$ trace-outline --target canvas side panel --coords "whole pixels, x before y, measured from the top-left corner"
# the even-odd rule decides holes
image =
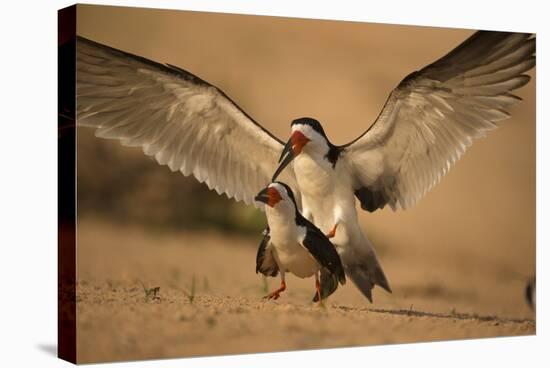
[[[75,75],[76,65],[76,4],[58,11],[58,357],[76,364],[76,211],[75,190],[76,130],[75,125],[76,79]]]

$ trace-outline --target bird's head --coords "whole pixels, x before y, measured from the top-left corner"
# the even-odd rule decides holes
[[[286,208],[295,212],[296,208],[296,204],[294,195],[292,190],[289,186],[284,183],[275,181],[271,183],[265,188],[258,193],[255,198],[255,201],[261,202],[272,208],[281,209]]]
[[[274,181],[280,173],[294,158],[303,153],[310,154],[308,155],[322,157],[326,155],[330,148],[330,143],[320,123],[316,120],[312,118],[304,117],[292,121],[291,126],[291,135],[282,152],[279,161],[280,165],[273,176]]]

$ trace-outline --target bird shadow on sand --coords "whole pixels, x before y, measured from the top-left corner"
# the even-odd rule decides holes
[[[359,311],[366,311],[374,313],[378,313],[407,316],[418,317],[428,317],[445,319],[466,320],[474,320],[484,322],[514,323],[522,323],[535,324],[535,320],[531,319],[502,318],[495,316],[488,316],[473,314],[453,312],[449,313],[440,313],[428,312],[413,310],[411,305],[411,309],[397,309],[397,310],[373,308],[355,308],[343,306],[337,306],[336,308],[348,311],[356,310]]]

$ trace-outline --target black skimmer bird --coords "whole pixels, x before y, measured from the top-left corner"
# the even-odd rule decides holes
[[[524,73],[535,65],[535,38],[531,34],[479,31],[474,34],[445,56],[424,68],[409,75],[393,90],[374,124],[352,142],[339,147],[330,143],[319,123],[313,119],[296,119],[292,125],[292,134],[287,144],[270,133],[240,108],[222,91],[196,76],[178,67],[153,61],[79,37],[77,44],[77,124],[94,128],[98,137],[120,140],[123,145],[140,147],[160,164],[194,177],[216,191],[236,200],[259,206],[254,200],[255,195],[276,177],[291,186],[304,215],[324,232],[332,236],[348,275],[367,298],[372,301],[371,290],[376,284],[389,291],[389,286],[371,245],[358,224],[355,203],[356,197],[364,210],[373,211],[389,206],[394,210],[409,208],[433,188],[473,141],[496,127],[495,123],[510,116],[509,108],[521,100],[510,92],[527,84],[530,78]],[[294,160],[291,170],[282,170]]]
[[[492,32],[477,32],[444,57],[418,71],[411,73],[393,90],[374,124],[352,142],[342,146],[336,146],[329,141],[320,123],[312,118],[295,119],[291,124],[291,135],[280,157],[280,164],[272,179],[273,181],[291,161],[302,199],[303,215],[314,222],[319,228],[336,236],[331,240],[337,247],[347,274],[368,299],[372,301],[371,290],[376,284],[390,292],[389,285],[379,264],[372,246],[358,224],[354,200],[359,199],[362,209],[372,212],[388,205],[394,210],[410,208],[432,188],[475,140],[496,127],[495,123],[509,117],[509,107],[520,100],[510,92],[527,84],[531,77],[523,74],[535,65],[535,38],[528,34]]]
[[[322,231],[302,216],[298,208],[292,189],[287,185],[281,182],[273,182],[257,194],[255,200],[264,204],[268,224],[268,228],[258,250],[256,271],[268,276],[275,277],[280,272],[281,283],[280,287],[265,297],[269,299],[277,299],[286,288],[285,273],[289,272],[301,278],[315,277],[316,292],[313,301],[322,301],[336,290],[338,283],[345,284],[345,273],[339,256],[334,246]]]

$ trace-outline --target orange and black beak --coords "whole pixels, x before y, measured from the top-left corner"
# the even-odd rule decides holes
[[[282,198],[279,192],[274,188],[267,187],[258,193],[254,199],[256,201],[264,203],[271,207],[274,207]]]
[[[254,199],[256,201],[261,202],[266,204],[270,201],[269,200],[268,188],[265,188],[259,192]]]
[[[289,163],[293,161],[295,157],[301,153],[303,148],[310,140],[299,131],[295,131],[285,145],[280,157],[279,162],[279,166],[272,177],[272,181],[275,181],[278,176],[284,169]]]

